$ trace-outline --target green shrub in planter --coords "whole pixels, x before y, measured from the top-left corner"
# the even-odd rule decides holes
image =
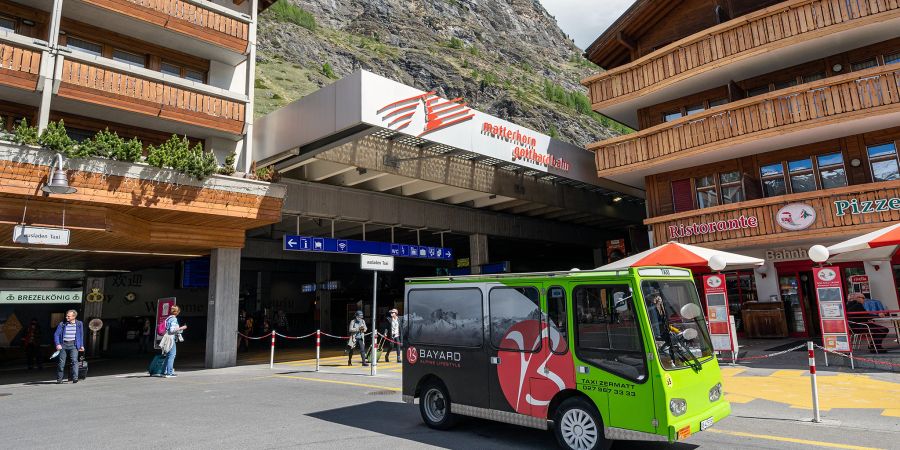
[[[235,172],[236,152],[233,152],[226,156],[223,166],[218,168],[218,174],[225,175],[233,175]]]
[[[39,141],[40,145],[48,149],[65,155],[68,157],[75,153],[77,142],[70,138],[66,132],[64,123],[61,119],[59,122],[50,122],[45,130],[40,134]]]
[[[19,144],[34,145],[39,145],[39,135],[37,127],[29,126],[26,119],[23,119],[21,123],[20,123],[14,128],[13,141]]]

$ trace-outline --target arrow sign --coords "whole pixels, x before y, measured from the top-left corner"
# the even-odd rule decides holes
[[[291,248],[295,248],[297,244],[297,243],[295,240],[291,239],[290,238],[287,242],[288,247]]]

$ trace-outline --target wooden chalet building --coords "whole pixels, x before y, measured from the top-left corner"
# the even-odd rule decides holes
[[[605,70],[584,80],[595,111],[633,127],[636,132],[592,144],[599,176],[646,189],[649,234],[654,245],[672,241],[734,251],[767,259],[764,268],[728,273],[728,293],[739,331],[755,337],[818,336],[819,321],[807,250],[813,244],[829,245],[900,221],[900,3],[896,0],[799,0],[777,1],[731,0],[639,0],[589,47],[584,55]],[[898,309],[896,280],[900,261],[887,256],[881,261],[837,261],[847,292],[858,291],[882,301],[889,309]],[[763,327],[755,315],[760,302],[770,302]]]
[[[252,162],[253,87],[257,13],[271,4],[272,0],[0,0],[0,117],[8,133],[24,120],[42,130],[62,119],[71,138],[79,142],[106,128],[126,139],[139,138],[144,146],[159,145],[176,133],[214,153],[220,166],[234,153],[237,172],[249,172]],[[0,291],[74,289],[82,286],[88,299],[80,304],[46,306],[56,318],[70,306],[82,312],[80,319],[100,318],[105,301],[90,292],[104,294],[103,277],[211,254],[206,353],[206,366],[234,365],[241,251],[247,230],[280,221],[284,187],[234,176],[215,175],[202,179],[145,164],[90,157],[64,161],[68,183],[76,192],[65,194],[43,192],[55,162],[54,152],[35,146],[13,144],[7,132],[0,143]],[[72,233],[67,245],[20,244],[13,240],[13,227],[20,225],[67,229]],[[0,308],[10,340],[17,334],[9,319],[21,306],[0,302]],[[32,309],[46,333],[51,313]],[[28,309],[18,312],[18,323],[27,324]]]

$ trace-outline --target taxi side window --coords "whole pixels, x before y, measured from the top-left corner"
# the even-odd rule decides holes
[[[576,287],[573,291],[576,333],[576,354],[581,359],[606,371],[634,381],[643,382],[647,376],[647,369],[640,334],[640,327],[634,307],[629,286],[624,284],[611,284],[609,285],[585,285]]]
[[[548,324],[551,330],[556,330],[556,335],[551,331],[550,337],[551,349],[554,353],[565,354],[568,350],[568,322],[566,304],[566,294],[564,288],[555,286],[548,289],[547,294]]]
[[[541,342],[540,335],[541,322],[540,297],[539,289],[528,286],[526,287],[502,287],[490,289],[489,296],[490,333],[491,342],[494,348],[510,351],[533,352],[539,351]]]

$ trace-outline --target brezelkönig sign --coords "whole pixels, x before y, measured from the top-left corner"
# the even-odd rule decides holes
[[[82,290],[39,291],[1,290],[0,293],[0,304],[47,304],[70,303],[82,303],[83,294]]]

